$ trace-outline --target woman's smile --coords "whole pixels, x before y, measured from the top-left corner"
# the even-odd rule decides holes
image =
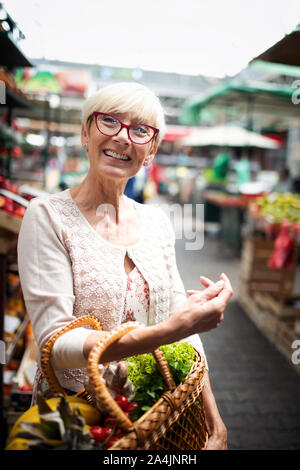
[[[107,150],[103,150],[103,153],[110,158],[111,158],[118,159],[116,160],[127,162],[125,161],[130,161],[131,159],[128,155],[124,153],[120,153],[115,151],[106,149]]]

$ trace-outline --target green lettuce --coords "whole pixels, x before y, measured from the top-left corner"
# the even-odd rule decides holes
[[[139,406],[139,410],[133,418],[136,419],[153,406],[163,393],[168,389],[160,372],[152,354],[148,353],[131,357],[126,359],[128,363],[128,376],[134,386],[135,392],[134,400]],[[190,370],[195,360],[195,352],[193,346],[186,342],[178,342],[160,347],[167,361],[174,380],[177,386],[184,381]]]

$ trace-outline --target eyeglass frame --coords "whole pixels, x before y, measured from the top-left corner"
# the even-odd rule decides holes
[[[118,135],[123,128],[127,128],[127,134],[129,139],[133,144],[140,145],[144,145],[152,141],[157,134],[159,133],[159,129],[156,128],[147,124],[138,123],[140,124],[138,125],[142,125],[149,128],[153,130],[154,132],[153,136],[146,142],[139,143],[132,140],[129,134],[129,129],[135,125],[133,124],[127,125],[122,122],[117,118],[107,113],[100,112],[94,111],[91,116],[95,116],[95,123],[97,128],[100,133],[106,136],[112,137]],[[97,121],[97,117],[98,115],[102,115],[111,117],[119,122],[121,126],[118,132],[114,134],[106,134],[99,129]]]

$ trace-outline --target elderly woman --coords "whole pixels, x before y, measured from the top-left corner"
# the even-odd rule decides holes
[[[232,294],[231,283],[223,273],[217,283],[202,277],[203,290],[194,292],[187,298],[176,264],[174,246],[175,240],[173,228],[165,213],[157,207],[140,204],[124,196],[124,189],[128,180],[138,173],[142,166],[151,164],[164,133],[165,126],[163,110],[157,97],[148,89],[137,83],[121,83],[105,87],[88,99],[83,108],[81,140],[89,158],[90,166],[87,176],[77,187],[31,201],[24,218],[19,236],[18,249],[19,272],[26,305],[39,348],[57,331],[80,315],[90,314],[100,319],[104,332],[81,327],[70,331],[57,340],[51,354],[51,361],[60,384],[68,391],[77,392],[83,388],[87,377],[86,368],[89,352],[105,333],[124,322],[139,321],[146,327],[129,332],[106,350],[102,362],[118,361],[131,355],[151,352],[161,345],[187,339],[204,355],[203,347],[198,334],[215,328],[222,321],[224,310]],[[206,371],[203,397],[209,436],[208,449],[226,449],[226,429],[219,414]],[[34,390],[45,390],[45,379],[38,367]]]

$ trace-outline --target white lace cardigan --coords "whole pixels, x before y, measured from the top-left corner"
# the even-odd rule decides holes
[[[186,298],[185,290],[177,268],[175,256],[175,240],[173,228],[168,218],[158,206],[144,205],[133,201],[141,221],[141,235],[137,243],[126,247],[111,244],[98,234],[81,212],[67,189],[58,193],[32,199],[24,216],[18,240],[18,265],[21,284],[25,303],[39,349],[51,335],[76,317],[86,314],[92,314],[100,320],[104,330],[110,330],[120,324],[124,307],[127,277],[124,267],[124,258],[127,253],[148,283],[150,295],[149,318],[149,325],[158,323],[167,318]],[[61,385],[67,389],[77,391],[81,389],[86,377],[86,361],[83,354],[83,345],[91,330],[82,326],[60,337],[54,346],[51,361]],[[199,335],[194,335],[187,339],[205,356]]]

